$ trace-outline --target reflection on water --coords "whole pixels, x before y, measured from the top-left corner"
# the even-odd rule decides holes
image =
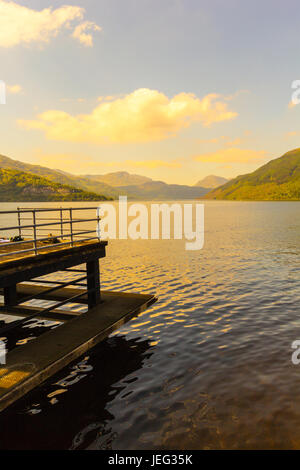
[[[298,393],[300,382],[300,367],[291,363],[291,342],[300,338],[300,289],[299,266],[300,238],[299,203],[206,202],[204,250],[185,252],[184,241],[110,241],[106,259],[101,261],[102,284],[105,289],[157,293],[160,301],[136,319],[125,325],[109,339],[2,413],[0,417],[0,448],[7,448],[189,449],[210,448],[300,448],[300,399]],[[21,340],[38,334],[36,326],[20,334]]]
[[[125,396],[131,393],[127,387],[136,381],[135,373],[151,355],[151,348],[146,340],[127,340],[120,335],[105,341],[94,348],[85,356],[74,362],[66,369],[58,373],[23,399],[3,412],[1,416],[1,440],[0,448],[27,449],[32,447],[45,449],[62,448],[82,449],[89,446],[93,447],[96,441],[96,448],[110,448],[114,434],[108,423],[115,417],[106,409],[106,405],[118,395]]]

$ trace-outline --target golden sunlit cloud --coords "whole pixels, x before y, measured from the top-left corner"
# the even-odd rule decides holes
[[[249,150],[237,148],[227,148],[221,150],[200,155],[193,157],[194,161],[204,162],[225,163],[252,163],[258,161],[267,157],[266,151],[259,151]]]
[[[292,132],[287,132],[286,135],[288,137],[294,137],[299,135],[300,133],[299,131],[290,131]]]
[[[21,86],[16,84],[17,85],[6,85],[6,91],[11,94],[18,94],[22,92],[22,88]]]
[[[48,43],[52,37],[56,37],[62,29],[70,29],[72,21],[82,21],[85,14],[85,9],[81,7],[68,5],[55,9],[50,7],[39,11],[20,5],[12,1],[0,0],[0,47],[9,48],[21,44],[28,44],[34,42],[39,44]],[[101,31],[100,27],[91,21],[80,22],[75,28],[72,37],[76,39],[86,46],[92,46],[93,42],[92,35],[86,31]]]
[[[290,101],[288,105],[289,110],[290,109],[294,108],[297,104],[292,101]]]
[[[84,114],[73,116],[63,111],[55,110],[50,110],[38,115],[36,120],[22,120],[18,123],[27,129],[36,129],[44,131],[48,139],[73,142],[85,142],[98,144],[109,143],[120,143],[160,141],[175,136],[182,129],[189,127],[192,121],[200,121],[205,127],[217,122],[230,120],[236,117],[238,113],[228,110],[227,104],[216,94],[210,94],[201,99],[190,93],[181,93],[170,99],[165,95],[157,90],[139,89],[121,98],[117,98],[110,101],[101,101],[95,109],[89,114]]]
[[[87,21],[83,23],[78,25],[75,29],[72,35],[72,37],[79,40],[79,42],[86,46],[91,47],[93,44],[93,38],[91,34],[87,33],[87,31],[101,31],[100,27],[94,23],[90,21]]]

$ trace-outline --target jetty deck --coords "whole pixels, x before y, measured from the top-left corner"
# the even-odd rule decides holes
[[[55,373],[83,354],[92,347],[107,337],[114,331],[149,307],[157,299],[152,295],[133,294],[101,291],[102,303],[82,314],[70,314],[70,319],[60,326],[43,334],[34,340],[22,346],[17,347],[8,353],[5,365],[0,366],[0,411],[4,409]],[[65,292],[65,297],[69,296],[70,292]],[[38,311],[36,317],[39,318]]]
[[[105,257],[107,242],[100,240],[98,232],[90,233],[96,230],[74,229],[75,224],[94,220],[99,222],[99,215],[93,219],[72,218],[72,209],[67,209],[70,215],[67,219],[63,218],[63,209],[51,209],[59,211],[60,216],[57,222],[50,222],[51,226],[59,224],[59,233],[42,236],[37,232],[40,226],[45,227],[45,222],[39,223],[33,211],[33,224],[26,223],[26,228],[32,227],[34,233],[27,239],[23,238],[20,208],[17,213],[19,222],[17,228],[20,240],[0,244],[0,293],[3,297],[3,301],[0,305],[0,314],[12,317],[12,321],[0,328],[0,338],[3,342],[11,330],[23,326],[29,319],[41,319],[59,322],[56,328],[50,330],[24,345],[15,347],[5,355],[5,361],[1,361],[0,350],[0,411],[8,406],[111,334],[115,330],[142,312],[157,300],[153,294],[140,294],[106,291],[100,290],[100,279],[99,260]],[[72,280],[63,281],[58,275],[53,281],[53,275],[61,272],[70,273]],[[44,307],[32,306],[34,300],[47,300],[51,305]],[[85,311],[77,311],[66,307],[74,303],[85,305]],[[62,228],[65,223],[70,225],[70,231],[64,232]],[[78,233],[86,238],[75,239]],[[53,243],[53,236],[60,238]],[[26,216],[30,209],[25,209]]]

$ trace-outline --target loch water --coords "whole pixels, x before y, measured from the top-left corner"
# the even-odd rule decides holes
[[[157,294],[158,302],[87,353],[25,396],[0,414],[0,449],[245,449],[300,448],[300,366],[292,363],[292,342],[300,338],[300,202],[242,202],[208,201],[205,205],[205,240],[203,250],[187,252],[184,240],[115,240],[109,242],[106,259],[101,260],[101,284],[103,289]],[[18,347],[50,328],[60,327],[54,323],[33,320],[28,322],[9,338],[10,347]],[[18,204],[1,204],[1,209],[15,208]],[[61,279],[71,274],[62,273]]]

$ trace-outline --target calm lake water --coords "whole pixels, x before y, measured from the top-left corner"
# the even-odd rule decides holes
[[[158,294],[159,301],[147,311],[121,328],[115,334],[0,414],[0,448],[57,449],[214,449],[300,448],[300,366],[293,365],[291,343],[300,338],[300,283],[299,266],[300,244],[300,202],[205,202],[205,245],[201,251],[185,251],[184,241],[110,241],[107,251],[107,258],[101,261],[102,287],[106,289]],[[43,322],[30,322],[11,341],[29,340],[48,326]],[[17,206],[13,204],[1,204],[1,209]]]

